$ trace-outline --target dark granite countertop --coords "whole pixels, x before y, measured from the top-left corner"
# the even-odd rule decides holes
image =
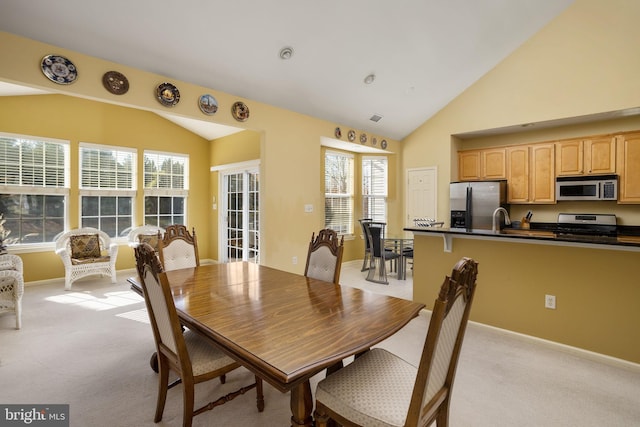
[[[433,227],[408,227],[403,230],[413,232],[458,235],[461,237],[466,236],[479,236],[509,239],[529,239],[541,241],[547,241],[551,244],[555,242],[574,243],[600,245],[606,245],[636,247],[640,247],[640,227],[632,226],[617,226],[618,236],[598,236],[567,234],[556,233],[557,225],[554,223],[531,223],[530,229],[515,229],[507,226],[498,232],[482,229],[473,229],[469,231],[462,229],[439,228]]]

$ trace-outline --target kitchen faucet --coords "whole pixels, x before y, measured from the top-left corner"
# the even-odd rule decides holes
[[[505,224],[510,226],[511,222],[508,213],[506,209],[502,207],[498,207],[493,213],[492,230],[492,232],[496,233],[500,228],[498,224],[499,214],[501,211],[504,215],[505,219]]]

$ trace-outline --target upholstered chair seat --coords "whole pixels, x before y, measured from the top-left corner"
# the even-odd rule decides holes
[[[337,371],[319,383],[316,392],[316,399],[348,419],[362,426],[383,426],[404,427],[418,368],[381,348],[375,348],[359,357],[357,364],[352,363]]]

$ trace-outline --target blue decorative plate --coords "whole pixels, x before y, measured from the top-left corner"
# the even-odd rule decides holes
[[[42,59],[41,68],[45,76],[53,82],[59,84],[70,84],[76,81],[78,77],[78,72],[76,66],[71,61],[64,57],[56,55],[47,55]]]
[[[218,109],[218,105],[217,101],[213,96],[208,94],[205,94],[200,96],[198,104],[200,109],[203,113],[208,115],[212,115],[216,113]]]

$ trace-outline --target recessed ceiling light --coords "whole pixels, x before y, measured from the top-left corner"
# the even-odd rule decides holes
[[[292,57],[293,53],[293,48],[289,47],[285,47],[281,49],[279,55],[282,60],[288,60]]]
[[[370,84],[374,81],[376,76],[373,74],[368,74],[364,79],[364,83],[366,84]]]

